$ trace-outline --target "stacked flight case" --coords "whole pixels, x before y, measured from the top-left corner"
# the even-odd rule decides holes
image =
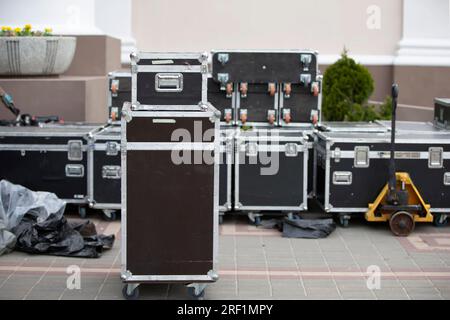
[[[374,123],[329,123],[321,126],[322,131],[317,131],[317,141],[315,149],[317,156],[317,182],[316,195],[319,203],[325,211],[338,215],[341,224],[346,227],[352,215],[361,215],[368,211],[368,204],[373,202],[388,180],[388,170],[390,154],[390,136],[391,124],[387,121],[378,121]],[[396,150],[395,155],[397,172],[407,172],[418,189],[425,202],[431,205],[431,211],[435,218],[434,222],[438,225],[445,222],[447,215],[450,211],[450,143],[450,132],[425,122],[419,122],[397,121],[396,126]]]
[[[154,283],[175,282],[188,285],[189,292],[195,297],[202,296],[206,283],[218,280],[216,269],[218,242],[219,169],[220,143],[219,129],[220,113],[206,100],[207,60],[204,54],[188,53],[140,53],[132,55],[132,101],[122,109],[121,161],[122,183],[122,265],[121,278],[126,284],[123,291],[125,298],[137,298],[139,283]]]
[[[308,179],[308,172],[314,170],[313,133],[314,125],[320,120],[321,88],[322,78],[318,69],[317,53],[311,50],[259,51],[233,50],[214,50],[211,57],[211,72],[208,82],[208,100],[222,112],[221,123],[222,128],[233,133],[233,147],[228,149],[228,156],[223,159],[234,159],[233,165],[221,163],[221,173],[227,174],[227,184],[221,179],[221,194],[225,200],[220,208],[221,212],[238,213],[247,213],[252,222],[259,223],[261,213],[284,214],[307,210],[307,195],[313,196],[313,179]],[[278,169],[268,175],[261,172],[271,172],[267,167],[273,159]]]
[[[97,132],[101,130],[104,126],[79,123],[71,124],[47,124],[36,127],[0,127],[0,164],[0,177],[13,183],[22,185],[32,190],[52,192],[68,203],[78,205],[80,216],[86,217],[85,205],[88,200],[88,175],[89,159],[88,152],[92,137]]]

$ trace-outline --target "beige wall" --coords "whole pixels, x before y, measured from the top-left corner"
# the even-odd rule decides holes
[[[318,50],[320,54],[339,54],[344,46],[348,48],[352,54],[373,55],[393,55],[401,37],[402,25],[402,0],[278,0],[274,1],[260,0],[133,0],[133,33],[136,39],[138,49],[145,51],[200,51],[214,49],[270,49],[309,48]],[[370,5],[380,6],[381,18],[381,28],[377,30],[367,29],[367,20],[370,16],[365,12]]]

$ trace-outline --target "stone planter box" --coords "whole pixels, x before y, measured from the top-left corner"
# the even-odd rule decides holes
[[[27,76],[50,75],[58,75],[64,73],[69,67],[73,59],[76,47],[76,37],[49,36],[42,37],[0,37],[0,75],[5,76]]]

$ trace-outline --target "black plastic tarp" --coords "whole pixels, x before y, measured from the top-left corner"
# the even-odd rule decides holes
[[[54,194],[45,192],[34,192],[22,186],[13,184],[3,179],[0,183],[0,254],[9,252],[13,249],[35,254],[42,254],[91,258],[96,258],[100,256],[103,249],[110,249],[114,242],[114,235],[106,236],[97,234],[94,224],[88,221],[74,222],[69,222],[64,216],[65,207],[66,203],[58,198]]]
[[[335,230],[336,226],[332,219],[303,219],[297,217],[293,218],[286,217],[282,219],[277,219],[263,220],[261,223],[261,227],[268,228],[276,228],[282,232],[282,236],[288,238],[305,238],[312,239],[325,238]]]

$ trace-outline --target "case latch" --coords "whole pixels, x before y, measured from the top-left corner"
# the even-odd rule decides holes
[[[429,150],[429,157],[428,162],[429,168],[442,168],[443,166],[443,148],[441,147],[430,147]]]
[[[229,54],[227,53],[219,53],[218,56],[218,61],[223,65],[225,65],[229,60]]]
[[[301,54],[300,58],[301,62],[303,65],[303,70],[305,71],[309,71],[309,67],[311,63],[312,59],[312,58],[311,54]]]
[[[67,177],[75,177],[79,178],[84,177],[84,165],[80,164],[67,164],[65,167],[65,172]]]
[[[358,168],[365,168],[369,167],[369,147],[365,146],[356,146],[354,150],[354,166]]]
[[[296,157],[298,155],[298,151],[297,144],[293,143],[287,143],[285,146],[285,155],[288,157]]]
[[[340,162],[341,155],[341,151],[339,147],[336,147],[333,152],[333,157],[335,162],[338,163]]]
[[[106,142],[106,155],[110,156],[114,156],[118,155],[119,151],[120,148],[118,143],[113,141],[110,141]]]
[[[120,179],[121,177],[121,167],[119,166],[114,166],[108,165],[102,167],[102,178],[105,179]]]
[[[82,148],[83,146],[83,142],[80,140],[69,140],[68,143],[68,160],[73,161],[81,161],[83,158],[83,152]]]
[[[111,95],[112,97],[116,97],[118,96],[119,86],[120,81],[117,79],[113,79],[111,82],[111,88],[110,86]]]

